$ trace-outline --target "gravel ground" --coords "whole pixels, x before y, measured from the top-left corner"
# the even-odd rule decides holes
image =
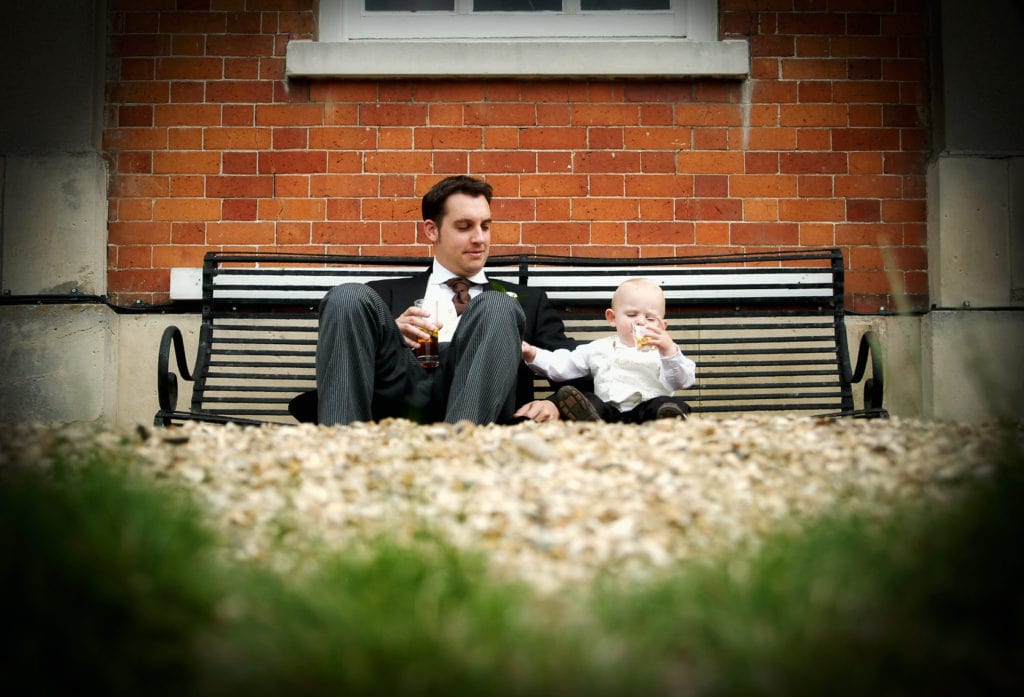
[[[1000,453],[1000,432],[993,426],[902,419],[833,421],[776,416],[700,417],[634,426],[561,422],[500,427],[467,424],[418,426],[401,419],[346,427],[280,426],[253,428],[191,424],[179,428],[117,432],[90,426],[0,425],[0,467],[22,462],[45,466],[55,454],[93,448],[131,451],[139,458],[134,468],[167,486],[182,486],[196,493],[232,557],[264,561],[285,572],[314,564],[322,545],[357,545],[384,534],[403,540],[424,529],[433,530],[460,547],[485,551],[495,575],[526,581],[545,593],[588,582],[602,571],[644,576],[679,561],[694,560],[757,544],[764,535],[826,512],[857,510],[882,515],[898,502],[942,503],[957,495],[967,481],[989,476]]]

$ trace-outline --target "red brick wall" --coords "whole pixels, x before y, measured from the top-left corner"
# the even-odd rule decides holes
[[[848,299],[859,311],[890,307],[903,291],[912,307],[927,307],[924,168],[929,149],[925,0],[719,0],[722,37],[750,39],[751,80],[588,81],[289,81],[283,78],[287,41],[315,36],[315,0],[111,0],[105,147],[110,166],[108,284],[114,303],[167,301],[171,266],[198,266],[207,249],[240,249],[424,255],[429,249],[418,242],[419,197],[438,178],[455,172],[485,176],[495,186],[494,252],[527,251],[634,257],[808,246],[840,246],[846,257]]]

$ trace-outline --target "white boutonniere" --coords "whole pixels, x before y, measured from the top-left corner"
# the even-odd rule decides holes
[[[491,290],[502,292],[516,300],[521,302],[525,295],[525,293],[521,294],[507,290],[507,288],[497,280],[490,280],[488,285]]]

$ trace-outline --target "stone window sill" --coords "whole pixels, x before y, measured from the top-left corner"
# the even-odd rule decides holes
[[[405,40],[400,41],[374,40],[323,42],[305,40],[289,42],[285,68],[288,77],[314,79],[343,78],[550,78],[682,78],[697,77],[743,79],[749,75],[749,45],[745,40],[697,41],[670,39],[545,40],[487,40],[465,41]]]

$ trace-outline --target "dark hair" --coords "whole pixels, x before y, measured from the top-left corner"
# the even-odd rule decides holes
[[[436,183],[424,196],[422,200],[422,210],[423,220],[433,220],[439,228],[445,212],[445,205],[448,198],[455,193],[461,193],[473,197],[483,196],[489,204],[492,199],[492,188],[490,184],[482,180],[464,175],[456,175],[444,179]]]

